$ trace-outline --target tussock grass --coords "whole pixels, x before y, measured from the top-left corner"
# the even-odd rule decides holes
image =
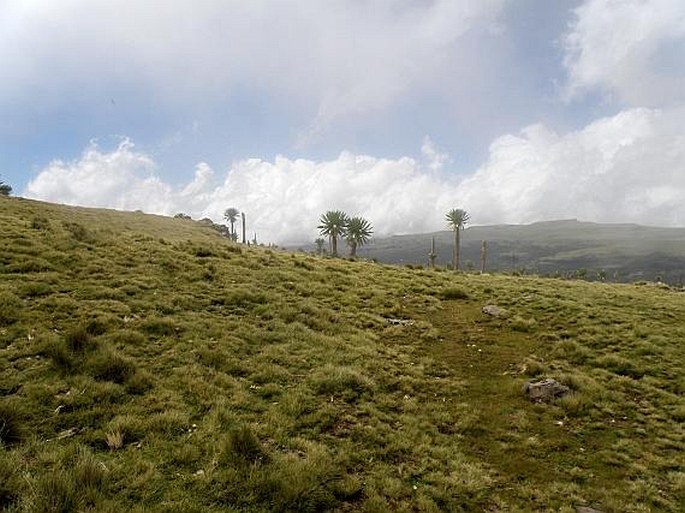
[[[89,325],[88,327],[79,326],[67,332],[64,337],[65,344],[68,350],[74,353],[82,353],[96,348],[96,344],[92,336],[93,329],[89,330],[93,325]]]
[[[54,513],[70,513],[75,512],[82,506],[77,487],[70,475],[64,471],[56,471],[44,475],[39,478],[35,484],[35,491],[33,497],[32,505],[29,511],[35,512]]]
[[[26,435],[26,430],[24,424],[24,419],[25,413],[21,407],[19,402],[15,400],[3,400],[0,404],[0,450],[4,447],[10,447],[21,443]]]
[[[112,350],[101,350],[92,356],[88,361],[86,365],[88,370],[96,380],[103,381],[110,381],[119,384],[123,384],[136,373],[135,364],[129,359]]]
[[[685,296],[672,290],[534,278],[476,275],[339,260],[236,245],[196,222],[141,214],[62,207],[15,198],[0,203],[0,418],[6,418],[0,453],[0,507],[10,511],[242,511],[572,511],[581,504],[609,512],[681,511],[684,502],[685,398]],[[552,377],[570,388],[571,394],[550,403],[533,404],[521,392],[523,382]],[[485,304],[495,304],[511,312],[507,318],[491,318],[480,311]]]
[[[3,511],[11,511],[18,503],[24,491],[22,480],[18,472],[18,464],[17,457],[9,453],[4,450],[0,449],[0,509]]]
[[[354,402],[364,395],[372,394],[373,390],[373,385],[370,379],[362,375],[353,369],[348,367],[336,367],[329,365],[322,368],[315,373],[311,380],[313,390],[318,394],[333,398],[337,397],[347,402]]]
[[[6,326],[12,324],[18,320],[22,306],[22,303],[18,296],[11,292],[2,290],[4,291],[0,291],[0,326]]]
[[[71,372],[76,364],[76,360],[65,340],[53,333],[47,333],[43,335],[42,346],[39,351],[43,355],[51,359],[54,368],[63,374],[67,374]]]
[[[256,465],[264,463],[267,459],[267,455],[258,439],[248,426],[243,425],[232,429],[228,434],[220,451],[218,459],[220,464],[232,466]]]
[[[468,299],[470,295],[463,288],[457,287],[450,287],[445,289],[440,292],[440,297],[447,300]]]

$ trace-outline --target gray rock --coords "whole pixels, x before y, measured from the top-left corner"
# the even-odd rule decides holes
[[[531,381],[524,384],[523,388],[523,392],[528,395],[531,400],[535,402],[550,402],[557,398],[565,396],[570,393],[570,389],[553,379],[548,378],[537,382]]]
[[[508,314],[507,310],[504,309],[495,305],[487,305],[482,308],[482,312],[487,315],[495,317],[506,317]]]
[[[79,433],[79,428],[73,427],[72,428],[61,431],[55,438],[55,440],[61,440],[73,437]]]
[[[388,318],[386,322],[391,325],[407,326],[411,326],[415,323],[413,321],[408,319],[404,319]]]

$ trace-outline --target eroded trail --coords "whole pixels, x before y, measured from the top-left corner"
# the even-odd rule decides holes
[[[497,495],[493,508],[510,510],[512,504],[520,504],[522,500],[529,501],[528,509],[545,510],[569,507],[568,502],[558,503],[550,498],[549,485],[565,487],[581,477],[568,472],[585,467],[586,453],[581,435],[576,433],[569,419],[559,419],[559,413],[553,406],[532,404],[522,393],[521,385],[530,378],[531,361],[544,360],[547,347],[534,334],[513,330],[506,320],[493,318],[482,313],[480,304],[464,301],[445,302],[444,308],[430,315],[430,321],[440,334],[438,343],[425,344],[425,350],[434,358],[447,364],[463,387],[463,403],[467,404],[468,418],[460,420],[458,430],[465,454],[488,465],[492,469],[496,482]],[[579,503],[588,502],[579,496]]]

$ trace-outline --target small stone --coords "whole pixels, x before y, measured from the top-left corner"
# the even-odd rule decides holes
[[[205,471],[201,469],[194,473],[194,476],[199,477],[204,477],[205,473]]]
[[[387,321],[386,322],[391,325],[402,326],[411,326],[415,323],[413,321],[408,319],[403,319],[389,318],[385,320]]]
[[[68,429],[61,432],[56,436],[55,440],[60,440],[73,437],[74,436],[79,433],[79,429],[75,427]]]
[[[504,317],[507,315],[507,311],[504,309],[495,305],[487,305],[482,308],[482,312],[487,315],[495,317]]]

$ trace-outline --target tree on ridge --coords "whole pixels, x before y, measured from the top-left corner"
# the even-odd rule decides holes
[[[320,217],[320,225],[317,227],[321,235],[328,237],[331,247],[331,253],[334,257],[337,256],[337,245],[338,237],[343,237],[346,233],[348,218],[345,213],[339,210],[328,211]]]
[[[240,215],[241,215],[242,223],[242,243],[246,245],[246,215],[243,211]]]
[[[362,246],[370,240],[373,230],[371,223],[366,219],[357,216],[349,219],[347,225],[345,236],[345,238],[350,248],[350,256],[355,258],[357,248]]]
[[[225,210],[224,215],[224,219],[230,223],[230,234],[233,241],[237,241],[237,235],[235,231],[235,227],[234,226],[240,213],[235,207],[230,207]]]
[[[3,196],[8,196],[10,195],[12,191],[12,187],[8,184],[7,185],[4,181],[0,181],[0,195]]]
[[[456,208],[451,210],[446,214],[446,218],[448,225],[454,232],[454,241],[452,265],[453,270],[457,271],[459,267],[460,237],[460,231],[464,229],[466,224],[470,219],[470,215],[465,210]]]

